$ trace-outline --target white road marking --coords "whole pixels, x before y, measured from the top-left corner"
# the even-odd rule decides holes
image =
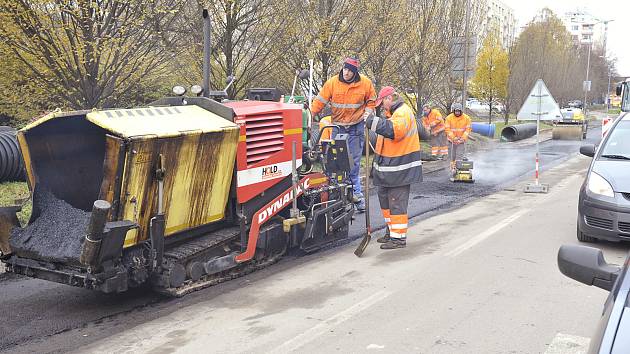
[[[328,332],[331,328],[336,326],[344,322],[364,310],[372,306],[390,296],[392,292],[386,291],[379,291],[358,303],[342,311],[287,341],[282,344],[278,347],[270,351],[270,353],[285,353],[295,351],[323,334]]]
[[[469,249],[491,236],[505,227],[525,214],[531,210],[529,209],[523,209],[510,216],[499,223],[495,225],[483,232],[471,238],[466,242],[458,247],[446,253],[446,256],[451,257],[455,257]]]
[[[376,349],[383,349],[386,347],[383,345],[373,344],[369,344],[366,348],[367,350]]]
[[[475,236],[456,248],[446,253],[446,256],[451,257],[455,257],[476,245],[491,236],[519,218],[531,210],[528,208],[519,211],[505,219],[501,222],[488,229],[480,234]],[[546,194],[543,198],[538,201],[538,203],[542,204],[553,197],[557,194],[562,193],[564,189],[574,181],[574,179],[583,178],[579,175],[572,175],[565,178],[555,185],[555,187],[551,193]]]
[[[547,354],[579,354],[586,353],[590,342],[590,338],[588,338],[577,336],[560,333],[558,333],[554,338],[552,342],[544,353]]]

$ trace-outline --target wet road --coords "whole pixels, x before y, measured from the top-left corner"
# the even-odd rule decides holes
[[[248,285],[249,280],[264,277],[295,266],[317,261],[317,254],[306,257],[285,259],[278,264],[249,276],[188,295],[181,299],[167,299],[141,288],[121,295],[108,295],[39,280],[23,278],[8,274],[0,274],[0,311],[2,318],[0,325],[0,351],[42,351],[65,351],[76,348],[75,344],[86,344],[138,324],[171,313],[179,308],[217,297],[227,291]],[[530,141],[498,144],[469,155],[475,164],[474,175],[476,184],[454,184],[448,181],[448,172],[442,168],[425,175],[424,183],[413,186],[409,214],[414,218],[413,223],[440,212],[460,206],[472,200],[509,186],[524,176],[533,177],[535,145]],[[546,141],[541,144],[542,181],[544,182],[544,170],[560,163],[577,154],[581,141]],[[89,337],[75,338],[76,343],[60,336],[54,336],[67,330],[98,327],[98,331],[91,330]],[[376,196],[372,194],[370,200],[373,219],[373,228],[381,230],[384,226]],[[360,237],[364,229],[363,216],[359,214],[350,229],[350,239]],[[599,129],[590,129],[588,142],[597,142],[600,135]]]
[[[472,199],[487,195],[507,187],[524,177],[534,181],[536,142],[535,137],[512,143],[494,143],[467,156],[474,162],[473,176],[475,180],[475,184],[453,183],[448,181],[449,175],[446,162],[441,163],[442,168],[430,173],[425,174],[423,183],[412,186],[409,209],[409,216],[416,218],[410,223],[417,222],[442,211],[462,205]],[[549,169],[563,162],[579,153],[579,146],[589,143],[594,144],[600,141],[601,133],[601,128],[590,128],[586,141],[563,141],[545,140],[540,143],[540,153],[541,183],[544,183],[544,170]],[[372,228],[376,230],[383,229],[385,225],[381,214],[377,197],[371,192],[370,204]],[[350,230],[350,237],[359,237],[364,233],[365,223],[362,215],[358,214]],[[437,169],[433,162],[425,165],[425,169],[432,170]],[[542,136],[551,136],[549,131]]]

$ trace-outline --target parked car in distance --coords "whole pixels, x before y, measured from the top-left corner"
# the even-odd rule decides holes
[[[630,275],[628,271],[628,265],[630,261],[630,255],[625,261],[623,267],[605,262],[601,249],[577,245],[563,245],[558,252],[557,260],[559,269],[564,275],[587,285],[593,285],[610,292],[604,306],[600,320],[595,333],[591,338],[588,353],[630,353],[630,306],[629,302],[630,282]]]
[[[577,108],[583,109],[583,105],[582,101],[578,100],[571,100],[573,101],[569,101],[567,105],[569,106],[567,107]]]
[[[593,158],[584,182],[581,187],[579,195],[578,206],[577,239],[584,242],[592,242],[598,239],[613,241],[630,240],[630,114],[625,114],[615,120],[598,148],[593,145],[585,145],[580,148],[580,153]]]
[[[490,110],[490,106],[488,102],[485,102],[474,99],[469,99],[466,103],[466,108],[476,113],[489,114]],[[502,113],[506,110],[503,105],[497,102],[493,102],[492,109],[493,113]]]

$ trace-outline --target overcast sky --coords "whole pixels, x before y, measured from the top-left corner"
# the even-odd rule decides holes
[[[520,27],[530,21],[541,8],[548,7],[554,11],[560,17],[564,12],[578,9],[582,9],[590,13],[601,20],[615,20],[609,23],[608,32],[608,40],[607,44],[608,56],[613,56],[617,58],[617,69],[619,73],[624,76],[630,76],[630,0],[520,0],[501,0],[514,10]]]

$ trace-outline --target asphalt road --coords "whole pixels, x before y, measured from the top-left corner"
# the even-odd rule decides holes
[[[455,207],[460,206],[473,199],[490,194],[513,185],[516,181],[526,178],[533,182],[534,176],[536,145],[535,137],[512,143],[494,143],[468,155],[469,159],[474,162],[473,176],[475,180],[475,184],[452,183],[448,182],[449,175],[447,162],[426,164],[425,170],[432,171],[424,176],[423,182],[412,186],[408,213],[410,217],[416,217],[412,222],[418,222],[425,218]],[[601,128],[591,128],[585,141],[558,141],[550,140],[551,130],[541,134],[540,153],[541,183],[545,180],[544,171],[578,154],[580,145],[588,143],[597,143],[601,136]],[[372,228],[377,230],[385,227],[376,195],[371,193],[370,204]],[[350,229],[350,237],[358,237],[364,233],[365,225],[363,217],[359,213]]]
[[[578,190],[589,162],[588,158],[576,157],[548,172],[546,180],[551,186],[550,194],[526,194],[522,192],[523,183],[470,203],[463,207],[416,223],[409,231],[408,247],[403,250],[383,251],[372,245],[360,260],[352,254],[354,243],[300,259],[282,271],[242,280],[239,286],[137,325],[126,327],[123,331],[77,348],[77,352],[106,353],[148,352],[283,353],[353,353],[370,352],[393,353],[579,353],[585,352],[608,292],[580,284],[560,274],[556,264],[557,251],[561,244],[575,243],[575,214]],[[608,261],[619,264],[624,260],[627,244],[597,243],[604,248]],[[102,331],[100,327],[67,332],[63,337],[77,343]]]
[[[0,349],[21,352],[35,351],[40,352],[57,351],[62,352],[106,337],[137,325],[161,318],[177,311],[229,293],[245,286],[254,294],[259,291],[248,285],[252,282],[272,276],[281,276],[285,271],[295,268],[319,268],[320,260],[328,254],[347,253],[343,246],[297,259],[287,259],[272,267],[250,276],[192,294],[180,299],[167,299],[142,288],[122,295],[107,295],[38,280],[22,278],[7,274],[0,274],[0,312],[3,318],[0,328]],[[448,177],[446,171],[440,170],[425,175],[425,182],[413,187],[410,216],[418,216],[411,223],[418,223],[427,218],[464,205],[478,198],[506,188],[525,175],[532,176],[534,147],[531,140],[514,144],[500,144],[487,150],[476,152],[470,156],[475,162],[475,184],[454,184],[447,181]],[[541,163],[544,171],[576,155],[580,142],[548,141],[541,144]],[[321,301],[335,293],[351,292],[342,286],[330,284],[323,288],[305,289],[303,295],[310,299],[314,293],[322,296]],[[375,228],[384,227],[375,196],[370,197]],[[361,237],[364,225],[362,218],[359,214],[351,228],[351,238]],[[436,246],[432,239],[424,241],[424,253]],[[248,301],[268,303],[264,297],[260,299],[253,294]],[[590,131],[590,140],[598,140],[599,130]],[[282,304],[272,301],[269,306]]]

